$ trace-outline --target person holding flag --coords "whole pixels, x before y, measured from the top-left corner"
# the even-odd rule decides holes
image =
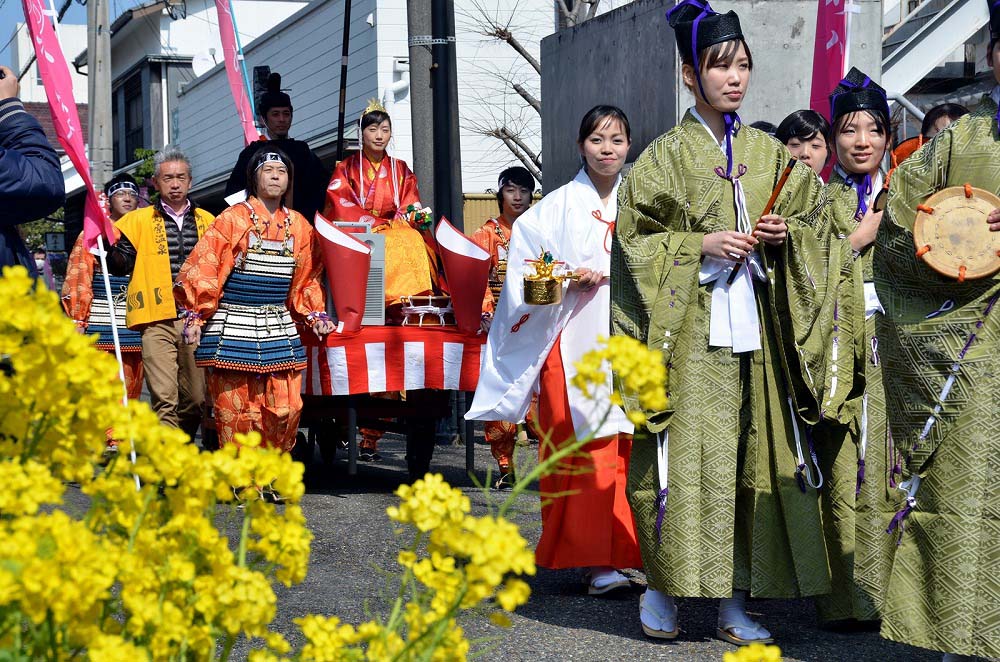
[[[111,324],[110,306],[98,257],[84,247],[84,234],[80,233],[70,253],[62,293],[63,308],[81,333],[97,334],[97,348],[113,354],[115,350]],[[127,328],[125,300],[128,288],[128,277],[109,275],[127,396],[129,400],[137,400],[141,395],[143,375],[141,333]],[[120,174],[105,185],[104,192],[108,199],[110,220],[116,221],[138,206],[139,189],[129,175]],[[115,446],[115,442],[109,439],[109,446]]]
[[[327,314],[321,285],[322,259],[314,230],[299,213],[285,206],[285,197],[294,184],[294,167],[288,156],[278,150],[261,152],[247,168],[248,198],[222,212],[195,247],[180,270],[175,292],[184,312],[184,340],[194,349],[197,364],[208,369],[207,385],[213,401],[220,444],[232,443],[236,433],[261,432],[266,445],[287,452],[293,448],[302,408],[301,381],[307,359],[295,323],[306,325],[320,339],[335,327]]]

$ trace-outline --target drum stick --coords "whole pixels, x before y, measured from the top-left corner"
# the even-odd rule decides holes
[[[760,216],[762,216],[770,214],[776,201],[797,161],[793,156],[789,161],[782,173],[775,187]],[[731,285],[734,281],[739,271],[743,264],[749,262],[749,253],[746,258],[737,263],[727,279],[727,285]]]

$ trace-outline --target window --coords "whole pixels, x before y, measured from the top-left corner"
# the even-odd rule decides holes
[[[144,109],[148,106],[147,97],[148,92],[143,87],[143,72],[141,68],[116,86],[113,93],[112,115],[114,142],[114,168],[120,168],[135,161],[135,149],[149,146],[145,142],[147,120]]]
[[[135,150],[144,147],[144,125],[143,102],[143,92],[141,80],[141,74],[137,73],[127,80],[123,86],[124,106],[124,121],[125,163],[133,162]]]

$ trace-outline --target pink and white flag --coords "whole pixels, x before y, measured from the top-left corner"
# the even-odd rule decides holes
[[[843,77],[847,55],[848,44],[847,9],[848,0],[819,0],[817,12],[817,25],[814,46],[813,72],[810,99],[810,108],[830,119],[829,95]]]
[[[255,127],[253,113],[241,72],[240,56],[236,46],[234,22],[232,16],[229,0],[215,0],[218,17],[220,35],[229,85],[233,97],[240,123],[244,132],[245,144],[249,144],[259,139],[259,135]]]
[[[60,143],[84,182],[86,193],[84,212],[84,245],[89,250],[95,247],[99,236],[104,235],[106,247],[116,242],[112,223],[101,207],[92,181],[89,162],[86,155],[80,121],[72,90],[72,83],[65,58],[52,24],[47,17],[42,0],[22,0],[24,13],[36,55],[38,69],[45,89],[55,130]]]

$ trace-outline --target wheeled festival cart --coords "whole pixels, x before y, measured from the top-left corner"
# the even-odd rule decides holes
[[[303,379],[303,415],[300,425],[310,430],[309,444],[318,443],[325,458],[332,457],[339,439],[345,434],[348,444],[348,472],[353,475],[357,469],[358,449],[356,437],[359,425],[404,433],[407,438],[407,459],[410,476],[419,476],[428,470],[434,446],[436,421],[452,414],[450,391],[458,391],[459,412],[464,412],[478,381],[486,335],[465,333],[454,326],[404,326],[365,326],[353,333],[332,333],[321,342],[308,332],[301,335],[309,360]],[[473,424],[464,421],[461,428],[466,450],[466,471],[474,472]],[[379,398],[378,393],[406,391],[405,400]]]

